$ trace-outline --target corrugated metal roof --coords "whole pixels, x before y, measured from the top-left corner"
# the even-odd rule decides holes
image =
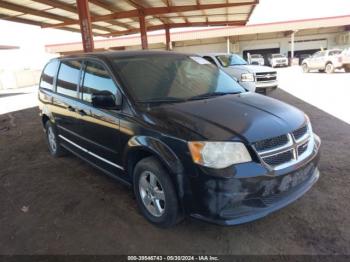
[[[231,26],[223,27],[203,28],[185,31],[173,32],[171,34],[171,41],[177,42],[178,41],[187,41],[232,36],[240,36],[280,32],[300,30],[318,29],[332,27],[345,26],[350,24],[350,15],[343,16],[320,18],[307,19],[290,21],[268,23],[262,24],[257,24],[245,26]],[[100,49],[107,49],[113,47],[135,46],[140,44],[140,35],[131,35],[129,36],[122,36],[113,38],[97,40],[95,42],[95,48]],[[81,42],[76,42],[72,43],[67,43],[47,45],[46,50],[52,53],[61,53],[78,52],[82,50],[82,46]],[[148,40],[149,44],[165,44],[165,37],[163,32],[148,35]]]
[[[112,0],[89,0],[89,5],[92,23],[93,33],[96,35],[104,36],[123,35],[138,32],[139,28],[138,15],[142,12],[146,17],[146,25],[149,31],[170,27],[202,26],[209,25],[245,25],[247,22],[258,0],[150,0],[120,0],[116,1]],[[79,31],[78,22],[77,7],[76,0],[0,0],[0,19],[37,25],[46,28],[54,26],[56,28],[73,31]]]

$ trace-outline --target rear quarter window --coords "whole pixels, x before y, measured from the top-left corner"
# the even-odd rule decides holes
[[[59,62],[57,60],[53,60],[46,65],[42,73],[39,85],[39,89],[40,88],[51,90],[54,90],[54,85],[53,87],[54,81],[54,80],[57,70]]]

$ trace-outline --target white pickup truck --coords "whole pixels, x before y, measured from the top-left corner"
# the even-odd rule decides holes
[[[288,60],[286,56],[282,54],[270,54],[268,57],[268,61],[270,66],[274,68],[275,67],[284,67],[288,66]]]
[[[342,50],[338,49],[333,49],[331,50],[319,51],[314,54],[310,57],[303,60],[302,63],[302,68],[305,73],[309,72],[311,70],[317,70],[320,72],[333,73],[335,69],[339,69],[343,68],[343,65]]]
[[[263,94],[267,94],[274,90],[278,87],[277,72],[273,69],[271,67],[254,65],[249,64],[242,58],[238,54],[215,53],[208,53],[204,54],[198,54],[209,62],[216,66],[220,68],[234,78],[246,89],[252,92],[255,92]]]

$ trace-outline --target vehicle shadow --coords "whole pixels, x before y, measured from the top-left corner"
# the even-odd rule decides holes
[[[19,93],[0,93],[0,98],[8,97],[13,96],[26,94],[28,93],[21,92]]]

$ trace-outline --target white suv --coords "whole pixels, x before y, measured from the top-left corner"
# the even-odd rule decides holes
[[[342,58],[341,56],[342,50],[338,49],[332,49],[334,50],[319,51],[310,57],[303,60],[302,63],[302,68],[305,73],[309,72],[311,70],[317,70],[320,72],[333,73],[335,69],[338,69],[343,67]]]

